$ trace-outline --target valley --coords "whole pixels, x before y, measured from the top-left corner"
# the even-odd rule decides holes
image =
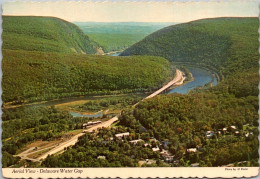
[[[3,167],[150,167],[215,167],[228,165],[237,166],[258,166],[258,94],[258,63],[257,18],[226,18],[204,19],[175,25],[167,24],[154,25],[141,23],[137,24],[125,23],[114,24],[104,23],[70,23],[57,18],[48,17],[4,17],[3,28],[3,75],[2,86],[3,114],[2,119]],[[39,26],[49,23],[49,29],[37,30]],[[24,30],[24,25],[30,22],[30,29]],[[129,37],[121,32],[128,32],[134,35]],[[134,41],[128,40],[134,36]],[[58,34],[52,35],[53,30]],[[34,38],[27,39],[28,35]]]

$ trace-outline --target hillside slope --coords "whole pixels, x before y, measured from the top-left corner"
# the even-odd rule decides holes
[[[146,54],[160,56],[164,57],[171,61],[196,64],[213,68],[224,75],[224,79],[217,85],[211,88],[204,88],[192,91],[187,95],[174,94],[161,95],[151,99],[140,102],[135,109],[124,116],[120,119],[122,123],[131,127],[136,125],[128,120],[134,121],[133,117],[148,130],[158,140],[169,141],[169,150],[175,155],[175,159],[179,162],[177,166],[191,166],[192,163],[197,163],[202,167],[216,167],[231,164],[234,166],[259,166],[258,160],[259,156],[258,151],[259,143],[258,139],[259,131],[258,112],[259,106],[258,97],[259,93],[258,86],[259,82],[258,47],[258,18],[219,18],[217,19],[206,19],[168,27],[154,33],[125,51],[121,55]],[[196,149],[196,152],[188,152],[190,148]],[[244,164],[240,161],[247,161]]]
[[[93,54],[97,53],[98,44],[90,40],[88,36],[83,33],[77,26],[71,23],[58,18],[52,17],[46,17],[24,16],[3,16],[3,49],[20,50],[32,51],[51,52],[61,52],[72,53],[70,52],[79,53]]]
[[[163,83],[172,78],[172,72],[170,69],[170,63],[166,60],[160,57],[135,56],[133,57],[118,57],[94,55],[72,54],[53,53],[41,52],[33,52],[9,50],[3,50],[3,60],[2,64],[3,70],[3,78],[2,83],[3,93],[2,98],[4,103],[9,102],[21,103],[26,102],[42,100],[47,100],[74,96],[87,95],[105,94],[140,91],[145,91],[160,87]]]
[[[168,60],[176,62],[188,62],[197,63],[201,65],[207,65],[226,75],[233,73],[233,72],[254,67],[258,68],[258,39],[256,38],[258,35],[258,18],[217,18],[215,19],[204,19],[182,24],[167,27],[155,32],[124,51],[121,55],[123,56],[132,55],[149,55],[165,57]]]

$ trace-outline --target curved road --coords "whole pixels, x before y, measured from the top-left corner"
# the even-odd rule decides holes
[[[152,98],[153,97],[159,94],[171,86],[180,81],[184,78],[182,73],[181,71],[177,69],[176,71],[176,75],[174,79],[164,86],[150,95],[145,98],[146,99]]]
[[[47,158],[48,155],[51,155],[59,152],[63,150],[64,150],[65,147],[68,147],[76,144],[77,141],[80,136],[84,135],[85,132],[91,132],[95,131],[99,128],[106,127],[108,127],[113,123],[118,120],[118,116],[120,115],[118,115],[112,118],[107,121],[101,123],[83,131],[83,132],[74,136],[69,140],[65,142],[62,143],[56,147],[46,153],[35,160],[41,160]],[[168,83],[164,86],[150,95],[143,99],[148,99],[153,97],[159,94],[171,86],[180,81],[184,78],[182,73],[181,71],[177,69],[176,71],[176,75],[173,80]]]

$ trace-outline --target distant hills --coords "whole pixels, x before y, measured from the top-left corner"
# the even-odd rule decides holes
[[[173,22],[73,22],[81,28],[83,32],[87,34],[93,41],[95,41],[101,45],[103,50],[106,52],[116,51],[120,51],[123,50],[144,38],[146,36],[158,30],[167,26],[177,24]]]
[[[86,35],[74,24],[58,18],[52,17],[21,16],[3,16],[3,49],[32,51],[51,52],[74,53],[91,54],[95,54],[100,52],[99,45],[95,42],[89,39],[90,38]]]

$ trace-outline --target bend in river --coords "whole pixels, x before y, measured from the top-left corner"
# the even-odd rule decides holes
[[[175,88],[169,91],[168,93],[174,93],[187,94],[189,91],[198,87],[202,87],[209,83],[210,83],[214,86],[218,83],[217,76],[217,74],[211,71],[198,67],[187,67],[187,68],[192,75],[194,79],[194,80],[183,85]]]

